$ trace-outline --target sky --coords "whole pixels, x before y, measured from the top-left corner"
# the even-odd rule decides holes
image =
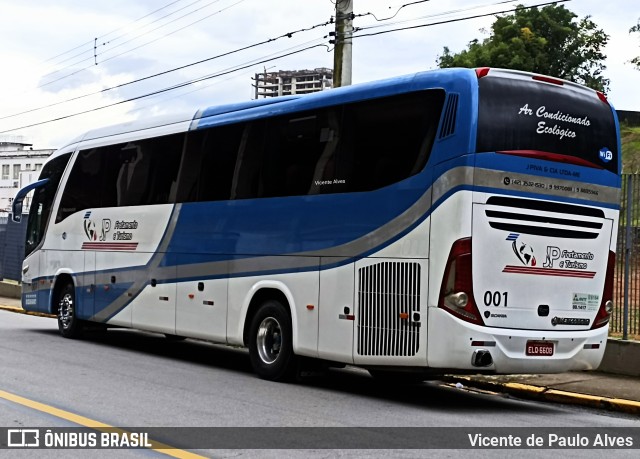
[[[0,63],[0,141],[19,141],[32,144],[34,149],[60,148],[90,129],[152,116],[178,113],[193,114],[197,109],[220,104],[254,99],[252,78],[257,72],[333,67],[332,46],[327,43],[334,25],[325,25],[335,13],[335,0],[111,0],[105,3],[82,0],[0,0],[1,26]],[[410,0],[353,0],[354,27],[362,28],[361,34],[426,24],[430,26],[353,39],[353,84],[437,68],[437,60],[446,45],[453,53],[464,50],[472,39],[485,39],[497,12],[513,9],[518,3],[529,6],[544,4],[546,0],[433,0],[417,2]],[[638,23],[640,12],[637,0],[572,0],[562,4],[580,18],[587,16],[609,35],[605,76],[610,79],[609,100],[616,109],[640,111],[640,72],[628,62],[640,53],[640,34],[629,34],[629,28]],[[202,80],[170,91],[165,89],[194,80]]]

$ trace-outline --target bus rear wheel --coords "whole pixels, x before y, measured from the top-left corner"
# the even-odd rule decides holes
[[[59,292],[56,298],[58,327],[61,335],[66,338],[78,338],[82,336],[84,329],[84,324],[76,315],[75,289],[72,283],[68,282]]]
[[[251,323],[249,341],[249,354],[253,369],[260,378],[273,381],[283,381],[291,379],[295,375],[296,363],[296,357],[293,352],[291,319],[287,310],[279,301],[269,300],[260,307],[254,316]]]

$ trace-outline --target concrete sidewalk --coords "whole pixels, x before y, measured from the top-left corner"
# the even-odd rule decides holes
[[[447,376],[446,381],[453,383],[491,391],[510,394],[521,398],[558,403],[574,404],[593,408],[624,412],[629,414],[640,415],[640,379],[636,377],[614,374],[597,371],[586,371],[582,372],[569,372],[557,374],[529,375],[506,375],[486,376],[482,375],[462,376]]]
[[[482,375],[462,376],[448,375],[443,379],[449,383],[478,388],[495,392],[506,393],[522,398],[561,403],[575,404],[594,408],[618,411],[640,416],[640,352],[640,342],[623,342],[619,340],[609,340],[601,368],[608,371],[567,372],[558,374],[506,375],[488,376]],[[0,309],[20,313],[27,313],[22,309],[19,299],[0,297]]]

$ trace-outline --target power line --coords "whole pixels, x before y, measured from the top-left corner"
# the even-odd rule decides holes
[[[93,53],[89,57],[81,59],[62,68],[46,73],[43,77],[55,74],[92,58],[97,58],[97,54],[98,40],[102,41],[106,37],[120,30],[128,28],[128,26],[124,26],[99,37],[96,37],[93,42],[88,42],[73,49],[76,49],[88,45],[94,45],[89,49],[87,49],[65,59],[59,62],[58,65],[62,64],[70,60],[88,53]],[[204,0],[195,0],[195,1],[179,9],[158,18],[149,23],[127,32],[100,44],[100,47],[104,47],[109,44],[132,33],[136,30],[145,28],[161,20]],[[143,19],[165,8],[161,8],[140,18]],[[166,6],[169,6],[182,0],[177,0]],[[178,18],[167,23],[175,22]],[[215,0],[213,4],[221,0]]]
[[[101,94],[133,84],[168,74],[180,70],[207,62],[265,44],[284,38],[290,38],[295,34],[302,32],[313,30],[319,27],[330,25],[334,22],[330,20],[312,26],[285,33],[277,37],[243,47],[198,61],[154,74],[100,90],[71,98],[65,100],[0,117],[0,120],[8,119],[22,115],[35,112],[96,95]],[[505,0],[494,4],[477,6],[464,9],[455,10],[450,12],[458,12],[471,10],[479,7],[492,6],[500,4],[513,2],[518,0]],[[358,28],[357,30],[366,30],[372,28],[389,26],[387,23],[378,25]],[[404,7],[426,2],[431,0],[421,0],[423,1],[414,2],[401,5],[398,11]],[[425,17],[431,17],[451,13],[447,12]],[[360,37],[369,35],[360,34]],[[188,5],[187,6],[193,5],[195,2]],[[362,16],[372,14],[367,13]],[[401,21],[400,23],[407,21]]]
[[[316,44],[305,48],[280,55],[273,58],[265,59],[214,74],[194,79],[165,88],[148,93],[123,100],[98,107],[93,108],[47,120],[0,131],[1,134],[51,123],[98,111],[138,100],[167,92],[193,84],[211,79],[225,75],[257,65],[262,64],[293,55],[318,47],[329,47],[325,44]]]
[[[377,21],[384,21],[392,19],[399,14],[399,13],[403,8],[417,4],[424,3],[432,0],[418,0],[412,2],[401,5],[393,15],[387,18],[379,19],[372,13],[366,13],[366,15],[370,15],[374,17]],[[390,10],[393,7],[389,7]]]
[[[161,76],[221,58],[285,38],[291,38],[296,34],[309,31],[332,24],[331,20],[323,22],[311,26],[288,32],[274,38],[272,38],[226,52],[204,59],[140,78],[97,91],[50,104],[43,106],[30,109],[0,117],[0,120],[7,119],[53,107],[92,96],[101,94],[133,84]]]
[[[105,59],[101,59],[101,63],[111,60],[133,51],[165,38],[194,25],[235,6],[247,0],[238,0],[238,1],[222,9],[208,15],[193,22],[150,41]],[[220,1],[221,0],[215,0],[200,8],[175,19],[152,30],[139,35],[131,39],[112,47],[110,51],[143,36],[148,34],[200,10]],[[82,68],[50,81],[37,86],[38,89],[52,84],[92,68],[97,65],[97,61],[95,64]],[[62,69],[50,73],[44,76],[52,75],[66,69],[74,66],[89,59],[87,58],[76,62]]]
[[[567,2],[572,0],[556,0],[548,2],[522,7],[517,7],[512,9],[476,15],[430,23],[404,27],[402,28],[398,28],[364,34],[353,35],[352,38],[357,38],[380,35],[395,32],[420,28],[456,22],[490,16],[523,10],[542,6],[555,5],[559,3]]]
[[[174,0],[168,4],[153,11],[135,20],[124,26],[118,28],[101,36],[97,37],[99,39],[103,38],[126,28],[133,24],[142,20],[158,12],[184,0]],[[84,46],[91,45],[95,42],[92,40],[72,48],[64,52],[47,59],[41,63],[48,62],[65,55],[78,49]],[[71,58],[61,61],[65,62]],[[195,0],[198,2],[203,0]]]
[[[388,23],[378,24],[368,26],[358,27],[356,31],[367,30],[377,28],[388,27],[389,25],[400,24],[410,22],[414,22],[423,19],[438,17],[464,12],[468,12],[474,10],[521,1],[522,0],[504,0],[497,2],[456,9],[418,17],[396,21]],[[383,20],[379,20],[379,22],[383,22]]]
[[[318,47],[329,47],[325,44],[316,44],[299,50],[225,70],[221,72],[190,80],[148,93],[98,107],[40,122],[0,131],[1,134],[46,124],[82,115],[160,94],[197,83],[225,75],[257,65],[262,64],[303,52]],[[366,37],[407,30],[468,20],[543,6],[553,5],[570,1],[571,0],[556,0],[548,2],[489,13],[475,15],[425,24],[387,30],[366,34],[354,35],[354,38]],[[106,90],[114,89],[188,67],[260,45],[285,37],[289,37],[295,33],[312,29],[332,23],[332,20],[312,27],[281,35],[275,39],[271,39],[190,64],[116,86]],[[51,106],[105,92],[105,90],[99,92],[77,97]],[[5,119],[19,114],[5,117],[0,119]],[[30,110],[33,111],[42,109],[47,107]],[[28,111],[20,114],[28,113]]]

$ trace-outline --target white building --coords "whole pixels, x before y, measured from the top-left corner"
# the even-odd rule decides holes
[[[10,212],[13,199],[18,190],[27,184],[35,182],[39,176],[40,170],[47,159],[56,149],[43,149],[33,150],[32,144],[24,143],[22,137],[18,136],[11,139],[0,139],[0,215]],[[25,200],[23,212],[27,212],[29,203]]]
[[[306,94],[332,88],[333,70],[326,68],[317,68],[312,70],[284,71],[256,73],[253,79],[255,82],[254,86],[255,90],[254,99],[296,94]]]

